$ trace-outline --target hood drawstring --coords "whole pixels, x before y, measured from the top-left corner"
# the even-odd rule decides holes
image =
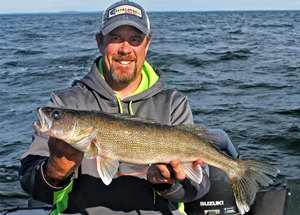
[[[123,110],[122,105],[120,99],[117,95],[116,93],[115,96],[117,99],[120,111],[120,113],[123,113]]]
[[[122,106],[121,101],[117,94],[115,94],[115,96],[117,99],[120,111],[120,113],[123,113],[123,109]],[[130,101],[129,104],[129,110],[131,115],[135,115],[133,114],[132,105],[132,101]]]
[[[135,114],[133,114],[132,105],[132,101],[130,101],[129,106],[130,114],[133,115]]]

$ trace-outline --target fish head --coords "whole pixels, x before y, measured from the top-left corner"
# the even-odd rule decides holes
[[[77,112],[73,109],[64,108],[60,107],[40,107],[36,110],[39,118],[39,121],[34,122],[33,125],[34,129],[38,132],[43,133],[51,137],[63,140],[68,143],[73,143],[83,138],[89,133],[88,131],[92,129],[88,127],[90,126],[82,120],[83,116],[80,116],[79,112]]]

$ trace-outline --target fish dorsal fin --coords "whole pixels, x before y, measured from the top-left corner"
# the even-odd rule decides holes
[[[193,167],[193,163],[183,163],[181,164],[186,174],[190,179],[199,184],[202,182],[203,176],[202,167],[199,165],[198,164],[195,170]]]
[[[197,125],[187,124],[185,125],[179,125],[178,127],[182,129],[193,133],[197,135],[217,149],[219,149],[219,144],[216,140],[215,135],[206,129],[202,127]]]
[[[98,155],[97,158],[97,170],[100,177],[105,185],[109,185],[118,169],[119,165],[119,161],[114,159],[105,158],[101,156]]]
[[[150,123],[155,123],[160,124],[158,123],[154,120],[150,118],[137,116],[138,115],[133,115],[121,113],[113,113],[115,114],[110,114],[108,115],[113,115],[111,116],[122,118],[127,120],[138,121]]]

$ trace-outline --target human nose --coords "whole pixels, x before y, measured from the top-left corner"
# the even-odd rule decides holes
[[[120,45],[119,52],[119,54],[124,55],[130,54],[132,50],[130,45],[127,41],[123,41]]]

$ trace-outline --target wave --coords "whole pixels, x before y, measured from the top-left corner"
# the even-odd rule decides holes
[[[218,57],[218,60],[224,61],[225,60],[246,60],[250,57],[251,51],[248,49],[239,49],[241,50],[232,51],[218,52],[214,51],[206,52],[203,54],[214,55]]]
[[[230,31],[227,33],[232,34],[243,34],[245,33],[241,30],[236,30],[234,31]]]
[[[287,109],[279,110],[275,110],[274,113],[285,115],[291,115],[298,116],[299,118],[300,114],[299,116],[300,112],[300,105],[299,103],[299,108],[293,109]],[[299,122],[300,124],[300,121]]]
[[[261,82],[259,83],[245,83],[238,86],[237,87],[238,89],[242,89],[259,88],[264,88],[272,90],[278,89],[282,89],[291,87],[293,86],[287,85],[283,85],[279,83],[267,83]]]
[[[47,53],[42,51],[27,50],[18,50],[16,51],[12,54],[17,55],[35,55]]]
[[[295,26],[291,24],[254,24],[250,27],[259,28],[294,28]]]

